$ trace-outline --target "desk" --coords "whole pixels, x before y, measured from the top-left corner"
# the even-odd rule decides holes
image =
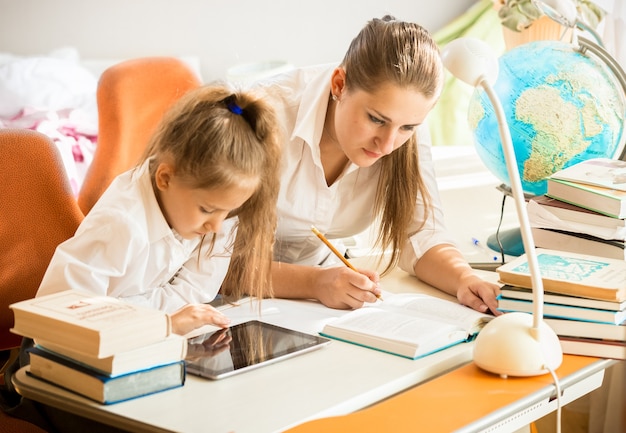
[[[521,378],[510,377],[506,379],[479,369],[473,362],[361,411],[338,417],[320,419],[308,422],[289,430],[289,433],[344,432],[375,433],[386,431],[397,433],[422,431],[432,433],[457,433],[515,431],[557,409],[556,391],[550,375]],[[564,361],[556,372],[562,389],[561,404],[564,405],[601,386],[604,370],[617,361],[564,354]]]
[[[465,343],[415,361],[333,340],[327,347],[292,359],[219,381],[211,381],[189,375],[185,387],[109,406],[103,406],[26,375],[27,366],[18,371],[14,378],[15,387],[25,397],[115,426],[134,431],[159,432],[218,432],[257,433],[283,431],[311,420],[355,412],[471,362],[472,343]],[[327,320],[342,313],[312,302],[281,300],[263,300],[263,308],[278,309],[280,313],[267,315],[264,321],[312,333],[319,331]],[[393,292],[421,292],[445,298],[451,298],[399,270],[395,270],[380,282],[384,289]],[[603,371],[607,363],[602,361],[593,363],[596,372]],[[533,404],[522,399],[519,409]],[[495,274],[485,273],[485,277],[495,281]],[[591,389],[577,392],[577,398]]]
[[[137,431],[218,432],[257,433],[281,431],[311,419],[349,413],[363,408],[469,362],[472,355],[472,343],[461,344],[419,360],[414,361],[339,341],[333,341],[327,347],[282,362],[218,381],[212,381],[189,375],[184,387],[109,406],[100,405],[27,375],[25,367],[14,376],[14,384],[22,395],[37,401],[126,429]],[[313,301],[263,300],[263,309],[277,308],[280,312],[263,317],[264,321],[310,333],[319,332],[325,322],[345,312],[329,309]],[[422,283],[400,270],[396,270],[381,281],[382,289],[393,292],[419,292],[450,299],[447,295]]]

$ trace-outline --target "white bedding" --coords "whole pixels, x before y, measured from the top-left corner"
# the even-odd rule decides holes
[[[0,128],[25,128],[39,131],[49,136],[59,148],[74,194],[77,195],[88,167],[92,160],[97,141],[98,129],[96,94],[98,78],[102,71],[121,60],[81,60],[78,51],[72,47],[63,47],[46,55],[36,56],[19,56],[8,53],[0,53]],[[196,73],[200,76],[199,60],[194,57],[181,57]]]
[[[8,128],[12,127],[33,129],[50,136],[59,148],[74,194],[78,193],[86,170],[91,162],[97,139],[97,116],[96,101],[97,77],[80,63],[78,53],[73,48],[64,48],[43,56],[16,56],[6,53],[0,54],[0,127]]]

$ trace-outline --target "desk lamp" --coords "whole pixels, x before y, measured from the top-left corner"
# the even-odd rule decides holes
[[[543,286],[526,208],[520,177],[509,128],[501,103],[492,86],[496,80],[498,72],[498,61],[488,45],[479,39],[469,38],[461,38],[448,43],[442,52],[443,65],[456,77],[471,86],[483,88],[493,106],[496,115],[511,187],[521,231],[522,239],[528,261],[533,291],[533,314],[518,312],[510,312],[496,317],[489,322],[478,335],[475,341],[473,358],[478,367],[501,376],[533,376],[545,374],[557,368],[562,362],[562,351],[557,335],[543,320]]]

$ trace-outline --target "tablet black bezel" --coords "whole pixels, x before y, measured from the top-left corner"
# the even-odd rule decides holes
[[[252,320],[229,327],[229,331],[236,330],[239,328],[252,326],[261,328],[263,337],[269,339],[277,333],[282,336],[290,336],[304,339],[304,343],[294,347],[274,353],[268,358],[262,360],[256,359],[246,365],[239,366],[236,368],[231,367],[219,370],[209,368],[201,363],[186,360],[187,373],[211,379],[219,379],[254,369],[322,347],[328,344],[331,340],[321,336],[309,334],[256,320]],[[203,335],[207,337],[212,334],[220,331],[213,331]],[[232,344],[239,344],[234,339]],[[234,350],[240,350],[235,347]]]

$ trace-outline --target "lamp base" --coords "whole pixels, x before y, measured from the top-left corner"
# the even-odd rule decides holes
[[[489,248],[499,253],[500,251],[498,240],[499,239],[504,254],[511,256],[521,256],[525,251],[520,228],[515,228],[500,232],[499,234],[493,234],[489,236],[486,243]]]
[[[557,334],[542,320],[538,329],[533,327],[533,316],[527,313],[517,312],[510,312],[494,318],[481,330],[475,341],[473,360],[482,369],[499,375],[503,377],[512,376],[534,376],[546,374],[560,366],[563,358],[563,354]]]

